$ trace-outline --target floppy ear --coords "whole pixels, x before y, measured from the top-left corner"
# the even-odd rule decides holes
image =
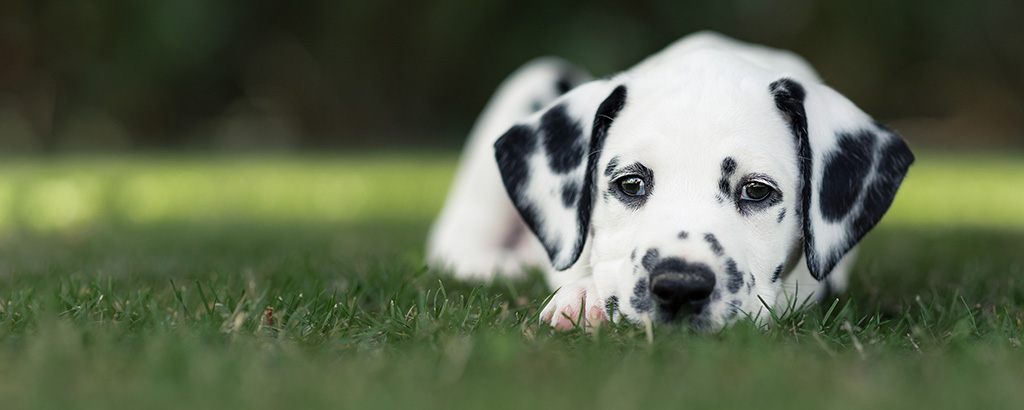
[[[609,127],[625,103],[627,87],[603,80],[584,84],[564,95],[545,108],[508,130],[494,145],[499,170],[508,194],[522,218],[541,241],[556,269],[565,271],[579,259],[587,235],[593,205],[596,163]]]
[[[806,260],[811,274],[820,281],[826,277],[838,262],[882,217],[889,207],[914,157],[903,139],[893,131],[877,123],[843,96],[821,84],[808,84],[807,89],[792,79],[781,79],[770,85],[776,105],[783,113],[796,139],[802,184],[800,199]]]

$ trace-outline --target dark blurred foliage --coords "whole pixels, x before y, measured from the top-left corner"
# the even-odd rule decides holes
[[[496,85],[517,66],[538,55],[559,55],[600,75],[613,74],[693,30],[712,29],[741,39],[797,51],[819,69],[826,81],[878,119],[898,128],[915,144],[944,146],[1021,147],[1024,143],[1024,2],[1017,0],[866,0],[853,2],[801,0],[586,1],[406,0],[355,1],[315,0],[0,0],[0,148],[3,152],[90,149],[393,147],[398,146],[457,146]]]

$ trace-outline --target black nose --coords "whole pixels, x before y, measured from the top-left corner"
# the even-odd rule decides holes
[[[699,313],[706,306],[715,284],[715,277],[709,266],[698,263],[689,263],[679,258],[669,258],[658,263],[650,273],[650,288],[653,298],[668,321],[672,320],[680,313],[692,314]]]

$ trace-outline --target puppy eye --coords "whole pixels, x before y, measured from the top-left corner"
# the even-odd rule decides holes
[[[773,188],[763,183],[757,182],[749,182],[742,187],[741,200],[754,201],[761,201],[767,198],[772,192]]]
[[[645,182],[643,178],[634,175],[632,176],[626,176],[620,179],[618,184],[621,191],[627,195],[632,196],[643,196],[646,192]]]

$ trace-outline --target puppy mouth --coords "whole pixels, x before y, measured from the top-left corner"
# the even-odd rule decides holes
[[[679,323],[688,324],[692,324],[696,322],[703,322],[707,320],[705,313],[708,309],[710,298],[706,298],[701,300],[664,304],[657,309],[657,316],[660,321],[667,324],[675,324]]]

